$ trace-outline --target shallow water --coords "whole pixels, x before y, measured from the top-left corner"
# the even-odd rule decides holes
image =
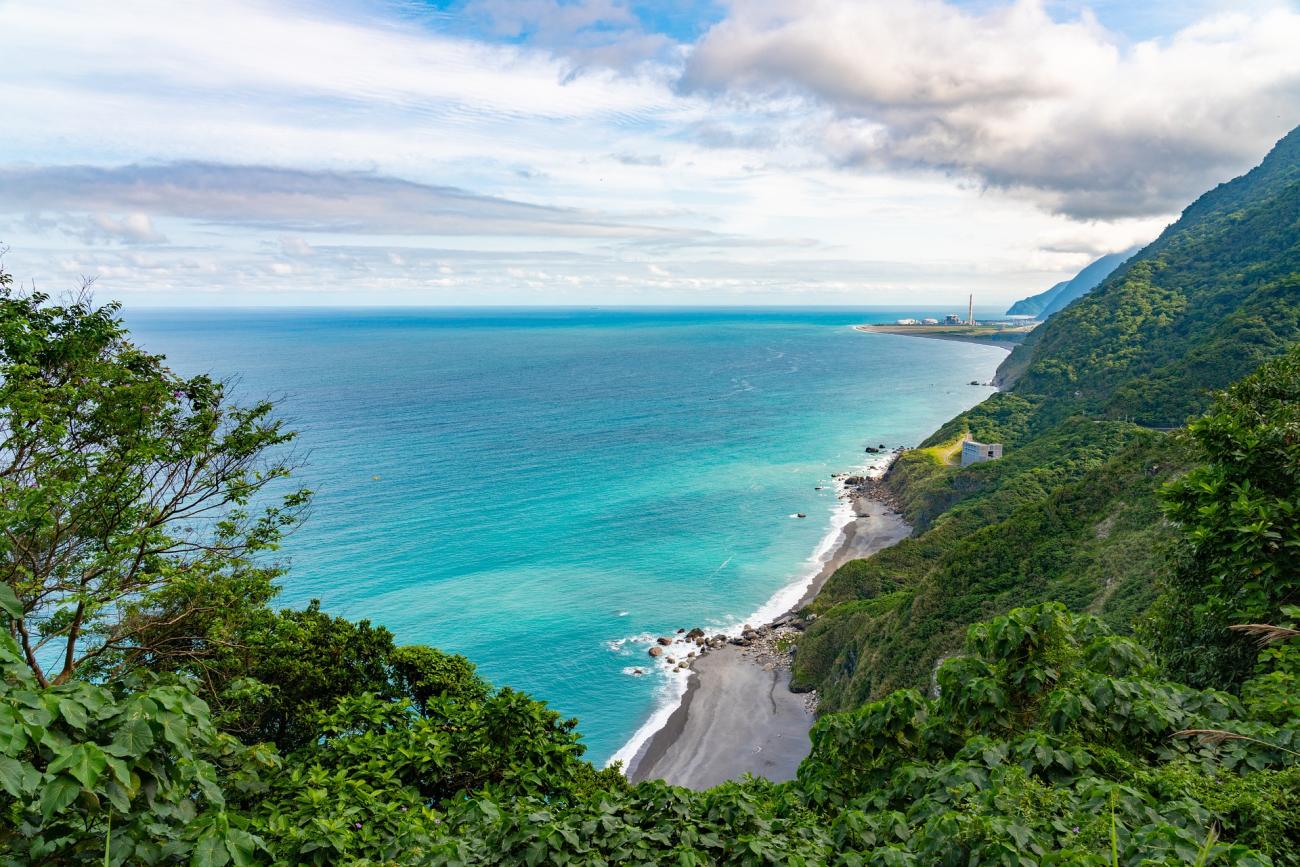
[[[988,380],[1005,353],[994,347],[853,332],[852,323],[934,314],[923,310],[352,310],[128,310],[128,323],[139,340],[183,372],[239,376],[243,395],[273,397],[298,431],[306,461],[298,479],[317,493],[310,519],[284,546],[292,566],[281,601],[296,605],[318,597],[326,611],[385,624],[403,642],[425,642],[470,656],[489,680],[523,689],[580,721],[593,761],[604,762],[678,692],[678,682],[647,663],[651,637],[698,625],[712,630],[741,623],[814,568],[809,555],[825,544],[837,503],[829,476],[864,465],[866,444],[914,445],[945,420],[991,393],[968,382]]]

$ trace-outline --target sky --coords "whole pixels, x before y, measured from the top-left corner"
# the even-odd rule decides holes
[[[96,294],[134,305],[951,305],[973,291],[980,306],[1010,302],[1072,275],[1097,257],[1154,239],[1198,194],[1253,167],[1300,118],[1300,1],[922,0],[223,0],[219,2],[0,0],[0,231],[5,267],[23,285],[58,294],[93,278]]]

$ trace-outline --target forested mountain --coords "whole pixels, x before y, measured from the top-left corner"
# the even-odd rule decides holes
[[[1045,398],[1058,405],[1057,412],[1080,412],[1112,418],[1130,418],[1149,425],[1176,426],[1207,404],[1210,392],[1241,378],[1300,335],[1300,128],[1285,136],[1256,169],[1201,196],[1156,240],[1093,291],[1040,327],[1005,361],[999,376],[1005,381],[1023,368],[1012,389],[1018,394]]]
[[[1158,491],[1195,460],[1182,438],[1149,428],[1175,428],[1208,404],[1212,394],[1300,340],[1300,130],[1283,139],[1256,170],[1201,197],[1163,235],[1093,291],[1050,319],[1007,359],[1000,372],[1005,380],[1025,368],[1013,387],[956,418],[895,464],[885,483],[919,531],[913,537],[869,560],[849,564],[832,577],[812,607],[821,615],[799,646],[796,682],[820,691],[827,708],[848,709],[900,687],[928,685],[937,661],[957,650],[967,625],[1017,605],[1059,599],[1075,610],[1094,612],[1124,633],[1142,621],[1160,583],[1174,575],[1179,533],[1162,515]],[[953,449],[967,432],[982,441],[1006,443],[1005,459],[960,469],[950,463]]]
[[[1007,312],[1008,316],[1033,316],[1041,321],[1046,319],[1076,299],[1088,293],[1137,252],[1140,248],[1135,247],[1125,251],[1106,255],[1088,265],[1073,278],[1056,284],[1046,291],[1016,302]]]

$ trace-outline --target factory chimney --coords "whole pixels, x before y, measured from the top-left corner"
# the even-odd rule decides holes
[[[973,315],[973,293],[969,296],[968,305],[968,311],[967,324],[972,326],[976,324]]]

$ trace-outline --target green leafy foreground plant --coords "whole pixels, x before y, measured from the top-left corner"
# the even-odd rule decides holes
[[[938,699],[905,689],[853,712],[826,716],[813,729],[813,750],[793,783],[775,785],[751,779],[697,794],[650,783],[618,795],[602,794],[561,810],[539,800],[482,798],[451,806],[436,860],[441,863],[612,864],[1008,864],[1112,864],[1112,803],[1115,858],[1123,865],[1202,863],[1248,865],[1300,863],[1300,772],[1288,754],[1300,738],[1296,730],[1247,720],[1238,700],[1225,693],[1192,689],[1157,679],[1152,657],[1132,641],[1115,636],[1096,618],[1070,614],[1059,604],[1045,604],[971,627],[966,656],[950,660],[940,669]],[[1203,725],[1232,730],[1260,741],[1211,746],[1170,737],[1179,730]]]

